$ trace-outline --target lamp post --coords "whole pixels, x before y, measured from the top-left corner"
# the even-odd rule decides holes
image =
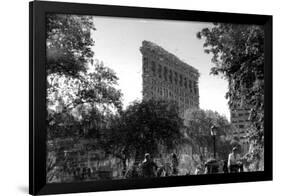
[[[211,125],[211,136],[213,137],[213,141],[214,155],[214,159],[216,159],[216,142],[217,128],[214,124],[212,127]]]

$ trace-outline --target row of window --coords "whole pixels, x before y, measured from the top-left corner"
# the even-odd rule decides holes
[[[153,97],[157,97],[157,96],[161,97],[165,99],[169,99],[178,101],[180,103],[184,104],[188,106],[195,106],[196,104],[196,102],[195,102],[190,99],[186,97],[180,96],[175,95],[171,90],[170,92],[167,88],[157,87],[153,87],[150,92],[150,96]]]
[[[244,131],[234,131],[233,134],[236,135],[243,135],[248,134],[248,132],[243,130]]]
[[[242,123],[251,122],[249,120],[232,120],[232,123]]]
[[[242,124],[238,124],[240,125],[235,125],[237,128],[242,129],[246,128],[246,125]]]
[[[192,97],[195,95],[192,95],[185,90],[181,88],[170,85],[168,85],[165,87],[158,87],[162,85],[155,80],[152,80],[151,83],[151,90],[156,90],[160,88],[163,88],[164,92],[166,90],[168,91],[169,89],[170,93],[173,93],[178,96],[188,97]]]
[[[153,76],[168,82],[172,84],[179,85],[180,87],[189,88],[190,92],[195,92],[193,93],[197,94],[197,85],[195,81],[189,80],[181,74],[180,74],[177,72],[169,69],[165,66],[160,65],[162,64],[155,65],[157,64],[153,61],[151,61],[151,71]],[[145,57],[144,64],[144,65],[148,65],[147,59]]]
[[[241,124],[237,126],[241,129],[245,128],[245,125]]]
[[[248,117],[249,116],[249,112],[240,113],[232,112],[232,114],[231,114],[233,118],[238,117]]]

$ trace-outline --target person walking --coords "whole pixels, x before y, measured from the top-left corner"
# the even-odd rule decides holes
[[[145,156],[144,160],[141,165],[142,173],[143,177],[147,177],[151,178],[152,177],[156,177],[156,172],[158,167],[157,166],[155,162],[153,162],[149,153],[146,153]]]
[[[229,154],[228,159],[228,168],[230,173],[237,173],[241,167],[240,164],[241,166],[240,159],[240,154],[239,156],[237,147],[235,147],[232,149],[232,153]]]
[[[200,164],[198,165],[197,166],[195,170],[194,175],[198,175],[203,174],[202,167]]]
[[[172,175],[177,175],[178,173],[178,168],[179,162],[176,154],[174,153],[172,153],[171,158],[171,163],[172,171]]]
[[[223,173],[230,173],[228,171],[227,160],[224,160],[223,163]]]

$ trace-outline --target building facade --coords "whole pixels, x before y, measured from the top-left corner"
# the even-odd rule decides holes
[[[246,109],[238,109],[236,108],[231,110],[231,122],[234,126],[236,129],[233,133],[233,135],[237,137],[241,140],[245,139],[244,138],[247,134],[247,130],[246,130],[250,124],[249,121],[249,119],[250,111]]]
[[[229,105],[230,113],[230,119],[231,123],[234,127],[233,136],[239,139],[239,142],[241,146],[241,153],[245,154],[246,153],[248,152],[249,148],[249,140],[248,136],[249,132],[249,129],[251,125],[250,118],[251,106],[247,104],[244,100],[242,100],[239,98],[230,97],[231,105]],[[228,81],[229,83],[229,88],[234,88],[235,86],[235,80],[231,78],[230,77]],[[252,79],[253,78],[246,78],[250,81],[246,84],[246,88],[250,87]],[[232,89],[230,90],[234,90],[236,89]]]
[[[146,100],[154,99],[159,100],[159,99],[175,101],[178,104],[180,117],[184,118],[184,114],[187,109],[194,108],[199,108],[199,92],[198,83],[199,75],[198,70],[182,61],[177,57],[167,51],[161,47],[151,42],[147,41],[143,41],[140,50],[142,54],[143,68],[143,72],[142,76],[143,82],[143,99]]]
[[[248,150],[249,148],[248,138],[247,140],[248,131],[247,129],[249,128],[250,124],[249,118],[250,114],[250,110],[248,109],[237,107],[233,108],[231,108],[231,119],[230,119],[232,124],[235,128],[234,133],[233,131],[233,136],[239,138],[239,139],[241,146],[241,150],[244,155]]]

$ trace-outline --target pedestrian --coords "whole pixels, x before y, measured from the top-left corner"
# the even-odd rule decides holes
[[[223,167],[223,173],[228,173],[228,171],[227,160],[224,160]]]
[[[202,170],[202,169],[201,165],[198,165],[195,170],[194,176],[195,175],[199,175],[203,173]]]
[[[232,153],[229,154],[228,159],[228,168],[230,173],[234,173],[238,172],[241,164],[240,163],[240,155],[238,153],[238,149],[239,148],[235,147],[232,149]]]
[[[149,153],[146,153],[145,156],[144,160],[141,165],[142,173],[143,177],[156,177],[156,172],[158,167],[157,166],[155,162],[153,162]]]
[[[171,163],[172,169],[172,173],[173,175],[177,175],[178,173],[178,168],[179,162],[176,154],[174,153],[172,153],[171,158],[172,159]]]
[[[90,179],[91,177],[91,168],[87,168],[87,178]]]

